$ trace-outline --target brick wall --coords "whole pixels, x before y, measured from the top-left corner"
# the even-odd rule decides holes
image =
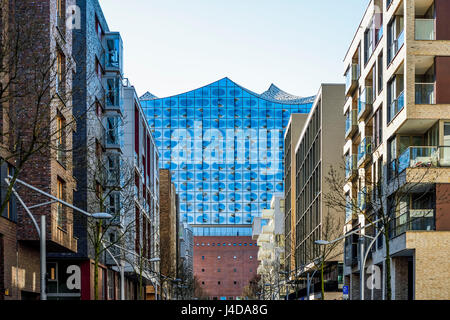
[[[258,247],[251,237],[194,237],[194,276],[198,278],[201,288],[207,293],[209,297],[233,297],[242,296],[244,287],[248,285],[250,280],[255,276],[259,264],[257,258]]]
[[[176,277],[176,261],[177,257],[176,254],[177,244],[176,221],[177,223],[176,214],[176,195],[174,186],[171,181],[171,174],[169,170],[161,169],[160,172],[160,240],[161,244],[160,251],[161,260],[160,265],[162,274],[167,276]]]

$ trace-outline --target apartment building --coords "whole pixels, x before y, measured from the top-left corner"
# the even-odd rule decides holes
[[[125,274],[135,286],[139,286],[138,277],[142,276],[142,298],[150,292],[144,292],[146,287],[154,289],[158,284],[158,273],[160,269],[160,262],[156,260],[160,255],[159,249],[160,237],[159,227],[160,203],[160,182],[158,166],[159,154],[146,119],[134,86],[127,80],[123,82],[123,142],[122,153],[118,156],[116,161],[109,161],[110,166],[108,167],[111,177],[119,178],[123,186],[121,192],[112,193],[109,205],[109,211],[113,213],[120,212],[120,229],[111,228],[106,236],[116,240],[118,245],[111,252],[115,257],[123,255],[125,262]],[[108,254],[105,261],[114,271],[119,271],[117,262]]]
[[[316,97],[311,110],[293,150],[295,154],[295,203],[290,205],[290,207],[296,206],[295,213],[295,257],[296,275],[295,280],[300,282],[296,288],[296,296],[301,298],[314,299],[321,297],[320,278],[316,261],[322,258],[323,253],[315,242],[320,239],[330,241],[338,237],[343,223],[341,211],[336,207],[330,205],[326,200],[326,195],[335,192],[333,184],[327,183],[327,178],[332,169],[343,176],[343,160],[340,154],[344,140],[339,133],[344,131],[345,121],[339,108],[344,102],[344,84],[322,84]],[[337,248],[331,253],[326,255],[324,275],[325,285],[325,299],[335,299],[341,297],[340,289],[342,288],[342,256]],[[306,280],[311,277],[310,292],[308,289]],[[309,291],[310,297],[306,296]]]
[[[40,286],[39,243],[39,235],[33,222],[17,199],[13,196],[7,201],[8,187],[4,179],[9,175],[18,174],[18,178],[69,203],[73,202],[73,192],[76,187],[71,164],[72,160],[72,132],[70,124],[72,120],[72,76],[75,66],[72,60],[72,30],[66,23],[66,8],[72,5],[75,1],[42,0],[38,5],[33,1],[1,1],[0,25],[2,32],[0,47],[2,54],[2,65],[6,65],[8,69],[2,68],[1,83],[2,90],[0,123],[2,151],[0,155],[1,171],[1,199],[4,208],[0,215],[0,300],[32,300],[39,299]],[[40,216],[46,215],[46,238],[47,252],[61,252],[68,253],[77,251],[77,242],[74,232],[73,219],[75,215],[72,210],[37,193],[16,183],[15,188],[25,204],[29,207],[40,228]]]
[[[344,279],[350,290],[350,299],[361,299],[363,290],[365,299],[450,299],[448,275],[450,239],[450,228],[447,197],[450,191],[450,120],[449,70],[450,66],[450,2],[445,0],[374,0],[370,2],[344,59],[346,79],[344,113],[346,117],[345,142],[343,153],[346,159],[346,182],[344,188],[347,204],[344,233],[363,228],[360,234],[367,239],[358,243],[359,236],[355,234],[348,236],[345,243],[345,256]],[[371,277],[376,280],[370,287],[361,279]],[[366,261],[364,273],[359,269],[362,261]],[[379,219],[383,220],[374,225],[370,223]],[[375,241],[365,236],[377,236]],[[365,260],[361,256],[360,251],[364,252]]]
[[[270,209],[266,209],[262,211],[261,219],[266,220],[266,224],[262,226],[257,238],[258,252],[257,258],[259,262],[257,273],[261,278],[261,285],[265,288],[263,298],[267,300],[279,300],[282,295],[286,295],[285,290],[286,286],[283,282],[285,279],[281,273],[285,268],[284,264],[285,258],[284,216],[285,206],[284,194],[274,194],[271,201]]]
[[[285,259],[284,263],[286,271],[290,276],[295,272],[296,268],[295,252],[296,234],[295,230],[296,222],[296,208],[295,204],[296,198],[296,158],[295,149],[296,145],[308,116],[307,114],[295,114],[294,112],[291,116],[285,132],[284,141],[285,148],[284,153],[284,175],[285,197],[285,219],[284,223],[285,229]]]

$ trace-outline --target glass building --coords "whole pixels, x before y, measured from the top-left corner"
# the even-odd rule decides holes
[[[283,170],[284,130],[288,124],[291,113],[309,113],[315,97],[302,98],[288,94],[273,85],[264,93],[257,94],[235,83],[226,77],[211,84],[189,92],[166,98],[158,98],[147,92],[141,99],[142,105],[161,155],[160,160],[160,167],[170,169],[180,201],[181,220],[194,226],[194,236],[251,236],[251,225],[254,217],[260,216],[261,210],[269,208],[273,192],[283,192]]]

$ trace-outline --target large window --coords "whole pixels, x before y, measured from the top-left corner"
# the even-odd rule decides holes
[[[62,116],[57,116],[56,121],[57,126],[56,139],[56,153],[57,153],[56,157],[57,161],[63,165],[64,165],[65,145],[65,141],[64,132],[65,122]]]
[[[56,221],[57,219],[57,225],[62,228],[64,227],[65,219],[65,213],[64,206],[60,203],[58,201],[57,206],[57,216]],[[64,191],[65,183],[62,179],[58,178],[57,181],[57,198],[61,200],[64,200]]]

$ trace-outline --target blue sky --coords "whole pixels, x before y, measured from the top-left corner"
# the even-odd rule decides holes
[[[343,83],[343,58],[370,0],[163,0],[99,0],[111,30],[120,32],[124,42],[124,67],[125,75],[137,89],[139,96],[148,90],[160,98],[191,90],[226,76],[253,91],[264,92],[272,82],[292,95],[307,96],[316,94],[320,83]]]

